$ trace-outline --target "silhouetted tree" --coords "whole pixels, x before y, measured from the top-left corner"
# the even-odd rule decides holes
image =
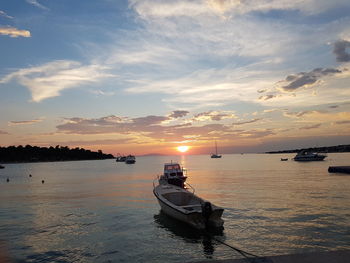
[[[60,146],[58,145],[55,147],[50,146],[50,148],[27,145],[24,147],[21,145],[18,146],[0,147],[0,162],[29,162],[52,161],[58,161],[81,160],[87,160],[106,159],[110,159],[115,157],[110,154],[104,154],[100,149],[97,153],[90,150],[86,150],[78,147],[74,149],[70,149],[69,147],[65,146]]]

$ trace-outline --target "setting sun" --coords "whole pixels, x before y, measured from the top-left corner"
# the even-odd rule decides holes
[[[178,151],[183,153],[188,151],[189,150],[189,146],[178,146],[177,149]]]

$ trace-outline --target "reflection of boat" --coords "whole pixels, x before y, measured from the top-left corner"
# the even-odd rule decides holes
[[[213,153],[212,155],[211,153],[211,158],[220,158],[223,156],[219,155],[218,156],[217,147],[217,142],[215,141],[215,154]]]
[[[156,226],[165,230],[170,233],[172,239],[174,236],[182,238],[184,242],[193,244],[194,243],[202,243],[203,247],[203,251],[205,256],[210,256],[214,254],[215,249],[214,245],[212,241],[213,237],[211,236],[220,236],[221,238],[225,238],[222,229],[209,229],[208,231],[209,235],[196,230],[187,224],[179,221],[173,218],[168,216],[160,210],[159,214],[154,215],[154,219]]]
[[[322,161],[328,156],[312,152],[309,152],[305,150],[302,150],[294,157],[294,161]]]
[[[118,153],[116,158],[116,162],[125,162],[126,158],[126,156],[123,156]]]
[[[131,155],[127,155],[129,156],[126,156],[125,163],[129,164],[133,164],[137,161],[136,160],[135,156]]]
[[[172,173],[167,174],[165,172],[159,179],[159,185],[154,187],[153,191],[159,203],[162,210],[165,214],[188,224],[197,229],[204,229],[209,226],[213,227],[222,228],[224,222],[221,217],[223,213],[224,209],[213,204],[201,198],[194,194],[194,189],[192,193],[186,188],[184,183],[187,177],[180,172]],[[173,170],[182,171],[179,164],[173,163],[175,164],[165,164],[164,170],[166,171],[169,166],[175,166]]]
[[[288,158],[281,158],[281,161],[288,161]]]

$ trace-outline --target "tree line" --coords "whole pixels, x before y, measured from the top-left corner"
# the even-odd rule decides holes
[[[77,147],[72,149],[66,146],[46,147],[41,147],[28,145],[24,146],[20,145],[17,146],[0,147],[0,162],[35,162],[58,161],[88,160],[109,159],[115,158],[112,154],[104,154],[100,149],[96,152]]]
[[[336,145],[338,146],[334,146],[316,147],[308,148],[289,150],[274,151],[266,152],[267,153],[273,154],[276,153],[297,153],[303,150],[309,151],[312,152],[332,153],[350,152],[350,145]]]

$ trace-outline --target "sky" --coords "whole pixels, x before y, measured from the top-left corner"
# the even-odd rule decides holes
[[[350,144],[350,1],[346,0],[189,0],[185,1],[151,0],[86,0],[82,1],[60,0],[2,0],[0,4],[0,146],[21,145],[80,147],[115,154],[177,154],[176,147],[183,145],[190,146],[188,154],[209,154],[213,151],[216,140],[220,153],[258,152],[344,144]]]

